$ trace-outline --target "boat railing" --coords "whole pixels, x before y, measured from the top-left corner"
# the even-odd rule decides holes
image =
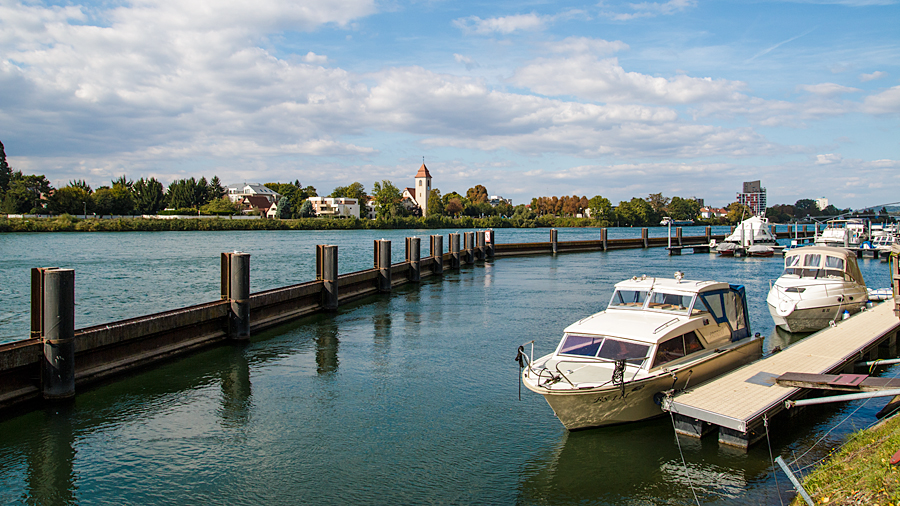
[[[770,281],[771,290],[773,287],[778,293],[786,298],[790,299],[789,294],[795,294],[798,300],[804,300],[804,295],[803,295],[807,288],[815,288],[820,290],[824,290],[824,296],[841,295],[843,292],[843,285],[831,287],[831,293],[829,293],[829,284],[813,283],[801,285],[793,285],[789,287],[783,287],[776,284],[772,286]],[[821,292],[817,290],[815,296],[820,297],[822,296]],[[834,281],[843,281],[835,279]]]

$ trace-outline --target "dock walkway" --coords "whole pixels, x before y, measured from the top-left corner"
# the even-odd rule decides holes
[[[804,397],[809,390],[776,385],[775,378],[787,372],[822,374],[838,372],[852,367],[858,359],[877,356],[879,345],[885,344],[894,349],[900,320],[893,314],[893,303],[880,303],[875,307],[807,337],[779,352],[664,400],[663,409],[676,415],[676,430],[679,434],[701,437],[718,426],[720,443],[745,448],[757,441],[764,435],[764,418],[768,419],[784,409],[784,400]]]

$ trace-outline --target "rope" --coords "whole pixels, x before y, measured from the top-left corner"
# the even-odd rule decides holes
[[[768,420],[766,415],[763,416],[764,424],[766,431],[766,436],[767,444],[771,461],[773,466],[773,476],[775,480],[776,489],[776,493],[782,506],[784,506],[780,493],[780,489],[777,478],[778,472],[777,465],[774,459],[771,444],[769,433],[769,429]]]
[[[677,445],[685,471],[694,499],[695,503],[700,506],[700,503],[690,477],[690,473],[688,468],[686,462],[680,443],[674,418],[674,414],[670,411],[670,415],[675,433],[675,437]]]

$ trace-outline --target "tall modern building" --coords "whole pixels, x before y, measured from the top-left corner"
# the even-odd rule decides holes
[[[762,187],[759,180],[743,183],[743,193],[737,193],[737,201],[742,204],[747,206],[755,216],[764,216],[767,205],[766,198],[766,189]]]

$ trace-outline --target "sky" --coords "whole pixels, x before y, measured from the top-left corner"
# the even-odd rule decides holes
[[[0,0],[0,137],[12,168],[27,174],[44,174],[56,188],[81,178],[96,188],[124,174],[131,180],[154,177],[166,184],[176,179],[218,176],[222,182],[294,182],[315,186],[321,196],[358,180],[370,191],[375,181],[389,180],[399,187],[410,186],[423,159],[441,193],[460,192],[479,184],[519,205],[541,195],[603,195],[614,203],[651,194],[703,198],[707,205],[722,206],[734,201],[744,181],[762,180],[770,205],[823,196],[837,207],[861,208],[900,201],[900,7],[897,0],[706,1],[620,2],[417,0],[236,0],[32,1]]]

